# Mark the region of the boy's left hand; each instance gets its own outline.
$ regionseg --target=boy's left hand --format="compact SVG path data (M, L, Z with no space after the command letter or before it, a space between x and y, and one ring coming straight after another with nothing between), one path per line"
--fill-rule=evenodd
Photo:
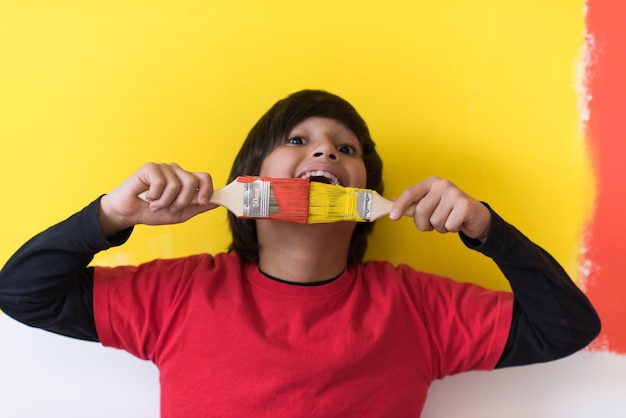
M414 204L416 205L414 219L417 229L421 231L430 231L435 230L441 233L454 232L463 232L466 236L485 242L491 223L491 214L487 207L458 188L450 181L435 177L431 177L406 189L396 201L389 217L394 220L399 219L407 208Z

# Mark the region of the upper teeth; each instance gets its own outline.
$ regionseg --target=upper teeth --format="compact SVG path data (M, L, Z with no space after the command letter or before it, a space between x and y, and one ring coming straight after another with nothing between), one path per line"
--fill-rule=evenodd
M334 185L336 185L340 183L338 178L334 175L331 173L325 171L317 170L315 171L311 171L306 173L301 176L301 178L322 177L329 179L330 183Z

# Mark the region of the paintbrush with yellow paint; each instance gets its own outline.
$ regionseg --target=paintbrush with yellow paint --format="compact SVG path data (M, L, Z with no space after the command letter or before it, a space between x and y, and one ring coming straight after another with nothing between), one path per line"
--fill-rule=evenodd
M394 202L383 197L374 190L348 187L317 182L311 182L309 188L309 198L307 223L311 224L341 221L370 222L390 213ZM402 215L412 217L416 206L411 206Z

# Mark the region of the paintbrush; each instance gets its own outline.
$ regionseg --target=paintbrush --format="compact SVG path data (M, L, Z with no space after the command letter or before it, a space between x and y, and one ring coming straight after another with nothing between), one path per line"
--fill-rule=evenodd
M305 224L329 223L341 221L370 222L390 213L393 202L383 197L374 190L339 186L313 181L307 178L275 178L248 176L240 176L223 188L214 190L209 202L223 206L240 218L257 219L273 219ZM411 206L404 212L403 216L413 217L415 206ZM137 196L147 202L146 191Z
M376 190L346 187L318 182L311 182L309 187L308 224L323 223L340 221L371 222L390 213L395 202L382 197ZM405 210L403 216L413 217L415 210L415 204Z
M238 217L252 219L271 219L302 223L307 223L309 190L309 179L291 178L274 178L250 176L240 176L224 187L214 190L208 203L217 204L226 208ZM146 198L147 190L138 195L139 199L149 202ZM193 203L198 204L195 196Z

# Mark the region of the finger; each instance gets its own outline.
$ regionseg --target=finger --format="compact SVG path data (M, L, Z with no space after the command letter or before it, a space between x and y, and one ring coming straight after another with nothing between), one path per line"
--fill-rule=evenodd
M212 177L208 173L202 172L195 173L198 180L198 186L197 197L199 205L205 205L209 204L209 200L213 193L213 184Z
M180 223L185 221L200 213L205 212L213 208L207 205L202 205L192 204L181 209L173 211L168 209L155 211L147 211L146 213L142 213L140 217L139 223L150 225L167 225Z
M139 187L147 189L145 196L145 199L150 202L154 201L159 199L165 186L165 178L162 173L160 165L155 163L147 163L140 167L136 174L139 180Z
M438 228L442 223L441 218L447 215L446 211L440 206L441 198L439 194L429 191L422 199L417 202L414 217L414 222L418 230L423 231L431 231Z
M192 205L207 205L213 193L213 184L211 176L205 172L188 172L175 165L174 170L178 178L181 188L175 201L170 208L176 210Z
M150 203L150 210L156 212L161 209L169 207L176 198L181 187L177 177L172 166L168 164L156 164L148 165L148 169L141 173L143 177L142 181L149 186L146 198Z
M198 203L196 197L199 187L199 180L195 173L192 173L184 170L177 165L172 165L174 174L176 175L178 183L181 186L175 199L172 203L169 208L172 211L176 211Z
M436 230L441 233L454 232L458 232L464 223L467 212L468 203L467 196L451 183L445 180L438 183L436 195L438 195L440 200L434 209L430 219L431 223Z
M440 233L446 233L451 232L454 225L449 221L451 221L450 217L454 211L454 208L443 201L440 201L433 211L430 217L430 224L432 225L433 229Z
M154 202L158 208L167 208L171 206L178 196L182 186L178 176L175 170L175 164L159 164L164 181L164 183L161 194Z
M398 198L394 200L394 203L390 212L390 218L393 220L397 220L413 205L420 202L421 199L428 193L429 187L428 181L423 181L407 188L403 192Z
M458 232L463 229L468 213L468 204L467 200L457 200L453 202L443 202L434 213L431 221L437 231L441 233Z

